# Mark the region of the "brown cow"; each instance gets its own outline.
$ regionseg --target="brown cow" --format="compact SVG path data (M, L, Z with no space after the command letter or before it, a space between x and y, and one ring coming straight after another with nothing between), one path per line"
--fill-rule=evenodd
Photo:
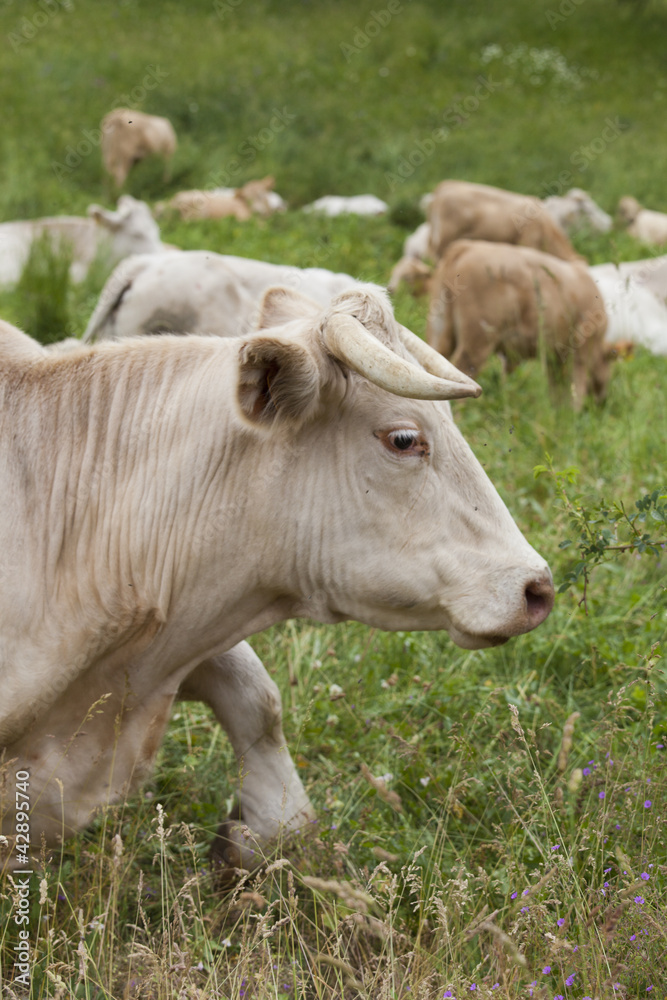
M160 155L167 162L175 152L177 141L173 127L168 119L125 108L116 108L105 116L101 124L102 137L101 142L102 157L105 168L111 175L118 188L122 187L133 165L149 155Z
M564 260L581 260L562 230L546 209L540 199L466 181L445 180L436 188L428 210L431 232L431 256L436 260L442 257L449 245L457 239L475 239L527 246L544 251Z
M580 263L564 261L532 248L475 240L460 240L450 246L435 270L427 327L427 341L437 350L467 374L476 376L492 353L505 356L510 370L520 359L537 357L542 335L551 367L565 366L572 359L574 407L580 410L587 392L592 392L597 401L604 399L610 373L608 352L604 346L607 317L601 296L587 268Z

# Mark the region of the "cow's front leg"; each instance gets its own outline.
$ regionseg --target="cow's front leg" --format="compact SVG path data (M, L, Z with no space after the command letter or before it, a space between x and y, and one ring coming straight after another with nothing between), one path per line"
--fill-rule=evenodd
M212 856L228 867L251 867L261 860L263 847L277 839L280 833L297 830L313 820L315 815L286 745L282 727L282 704L279 690L250 646L243 641L225 653L202 662L183 683L179 691L180 700L199 700L209 705L229 737L239 763L240 775L238 803L232 815L219 828L212 849Z

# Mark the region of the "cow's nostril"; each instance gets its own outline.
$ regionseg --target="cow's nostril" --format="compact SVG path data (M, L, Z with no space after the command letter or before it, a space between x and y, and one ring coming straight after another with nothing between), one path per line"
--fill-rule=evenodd
M553 606L554 600L554 593L553 586L550 579L545 578L533 581L526 587L525 593L527 613L530 621L533 627L537 626L547 618Z

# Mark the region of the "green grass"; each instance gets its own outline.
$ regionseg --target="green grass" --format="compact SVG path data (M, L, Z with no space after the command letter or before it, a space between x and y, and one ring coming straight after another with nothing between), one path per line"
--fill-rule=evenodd
M220 894L208 869L207 846L233 798L238 765L211 715L198 705L178 705L153 778L130 803L111 809L49 860L42 889L32 880L33 997L131 998L166 997L441 998L445 994L509 998L665 997L665 749L667 742L667 676L660 657L667 613L662 555L619 555L593 570L584 606L581 587L562 592L546 625L497 649L471 653L456 648L444 633L383 633L352 623L334 628L292 621L254 638L252 643L283 690L287 740L320 819L311 836L275 848L286 864L249 875L232 894ZM253 2L230 5L161 3L128 1L64 7L14 52L8 39L0 84L3 102L1 214L5 219L84 210L89 202L111 200L95 147L59 179L52 169L117 100L157 66L164 78L139 102L143 110L170 116L181 140L166 189L160 164L141 163L130 176L129 191L154 201L183 187L211 184L283 106L296 117L231 180L276 173L277 188L294 207L325 193L377 193L393 205L389 219L318 219L293 212L265 220L165 224L163 238L178 245L348 272L365 280L386 282L422 194L448 175L541 194L565 172L610 211L625 192L667 210L660 166L667 154L663 116L665 6L585 2L552 30L546 15L555 3L409 3L360 51L341 50L384 4ZM532 361L505 378L495 362L482 372L483 397L455 406L457 421L525 534L551 565L559 585L576 559L561 543L573 533L555 478L532 473L550 455L554 470L579 469L568 496L588 509L605 500L627 503L665 484L667 360L640 353L615 367L607 403L578 414L551 401L544 371ZM60 299L62 329L81 334L105 277L98 270ZM623 233L576 241L592 262L643 257L648 251ZM15 938L10 885L0 890L0 981L10 997ZM38 334L25 288L0 293L0 315ZM450 134L398 185L386 179L444 123ZM466 119L451 123L484 74L503 83ZM396 315L419 334L424 331L426 303L398 294ZM621 119L622 133L581 166L571 159L601 136L607 117ZM4 4L7 37L42 9L37 5ZM362 765L387 778L396 809L365 779ZM566 71L553 55L530 56L530 47L562 53ZM345 697L331 701L330 685L340 685Z

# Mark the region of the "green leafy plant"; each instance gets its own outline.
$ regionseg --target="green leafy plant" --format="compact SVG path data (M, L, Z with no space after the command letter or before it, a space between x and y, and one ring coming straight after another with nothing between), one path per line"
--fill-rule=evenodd
M560 550L576 545L580 558L566 574L564 581L557 589L560 594L583 580L583 591L581 602L585 608L591 573L594 567L618 553L630 552L660 554L660 548L667 544L667 530L663 530L661 537L655 537L647 527L647 522L654 521L663 526L667 524L667 488L656 489L633 502L635 509L628 510L624 501L607 502L603 499L588 503L580 492L570 495L566 487L575 485L580 471L573 466L560 470L554 469L551 457L546 454L547 464L534 466L535 479L547 473L555 481L558 500L567 513L573 537L568 537L559 543Z
M53 242L50 235L45 232L32 243L30 252L16 290L16 297L18 301L19 325L42 343L47 344L61 340L67 336L70 328L69 303L70 280L69 271L72 259L72 247L66 242Z

